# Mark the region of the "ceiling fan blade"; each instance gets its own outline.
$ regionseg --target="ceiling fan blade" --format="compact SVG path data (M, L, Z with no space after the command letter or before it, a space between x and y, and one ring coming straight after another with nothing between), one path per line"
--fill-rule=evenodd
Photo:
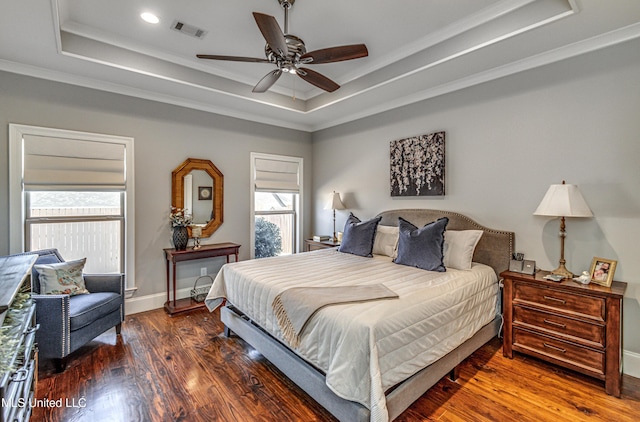
M301 62L305 63L320 64L356 59L368 56L368 51L365 44L356 44L354 45L346 45L312 51L301 56ZM312 59L311 61L307 61L306 59Z
M332 92L340 88L340 85L323 75L317 72L307 68L300 68L301 72L297 73L301 78L310 83L328 92Z
M258 93L262 93L266 91L278 80L282 73L282 70L278 69L270 72L261 79L256 85L253 89L252 92Z
M256 58L245 57L233 56L215 55L201 54L197 54L196 57L202 59L222 60L227 61L247 62L266 63L270 63L270 61L266 59Z
M280 56L285 57L288 53L288 49L283 31L282 31L275 18L272 16L256 12L252 13L260 30L267 43L275 52L279 52Z

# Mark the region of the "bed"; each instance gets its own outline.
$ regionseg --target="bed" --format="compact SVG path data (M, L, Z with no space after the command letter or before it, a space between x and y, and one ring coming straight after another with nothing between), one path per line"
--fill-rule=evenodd
M300 254L227 264L219 272L205 301L210 311L225 303L220 313L227 334L234 333L248 342L319 403L340 420L384 422L395 418L441 378L456 369L459 363L498 333L500 325L498 274L507 267L514 245L514 233L489 229L458 213L433 210L412 209L387 211L379 214L379 229L397 226L400 217L419 227L444 217L448 218L447 231L482 230L482 236L473 250L473 263L470 269L447 268L447 272L434 272L392 263L393 256L382 254L368 258L328 249ZM326 286L343 289L359 286L387 286L397 297L381 300L336 304L321 308L308 319L297 344L284 334L273 307L274 300L286 291L302 286Z

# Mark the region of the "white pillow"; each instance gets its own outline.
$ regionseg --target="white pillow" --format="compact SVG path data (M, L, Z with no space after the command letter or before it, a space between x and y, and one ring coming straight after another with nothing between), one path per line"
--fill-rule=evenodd
M471 269L472 260L475 248L483 233L483 230L467 230L459 231L447 230L444 235L444 255L443 262L446 268L465 270Z
M397 249L399 237L399 226L384 226L378 225L374 241L372 254L384 255L395 258L397 254Z
M83 277L83 269L87 258L78 260L51 264L38 264L33 266L39 274L40 288L41 294L67 294L72 296L79 294L88 294L89 292L86 288Z

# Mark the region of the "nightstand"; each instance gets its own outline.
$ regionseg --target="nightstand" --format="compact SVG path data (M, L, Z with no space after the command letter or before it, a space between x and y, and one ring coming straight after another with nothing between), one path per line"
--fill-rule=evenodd
M331 248L335 247L340 246L340 242L333 242L332 240L320 241L315 241L312 239L305 239L305 251L307 252L322 249Z
M507 271L500 273L504 280L503 300L504 308L504 326L503 355L511 359L515 350L605 381L605 392L619 398L621 390L622 301L628 283L613 281L611 288L593 284L586 285L567 279L560 282L549 281L542 278L550 272L538 271L534 276Z

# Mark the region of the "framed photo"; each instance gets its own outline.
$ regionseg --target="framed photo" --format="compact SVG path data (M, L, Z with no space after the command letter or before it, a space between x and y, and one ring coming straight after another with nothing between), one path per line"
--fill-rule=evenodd
M201 186L199 187L198 188L198 200L211 200L212 198L212 187L208 186Z
M590 273L591 277L591 282L607 287L610 287L612 283L617 263L617 261L613 260L596 257L594 257L592 261Z

